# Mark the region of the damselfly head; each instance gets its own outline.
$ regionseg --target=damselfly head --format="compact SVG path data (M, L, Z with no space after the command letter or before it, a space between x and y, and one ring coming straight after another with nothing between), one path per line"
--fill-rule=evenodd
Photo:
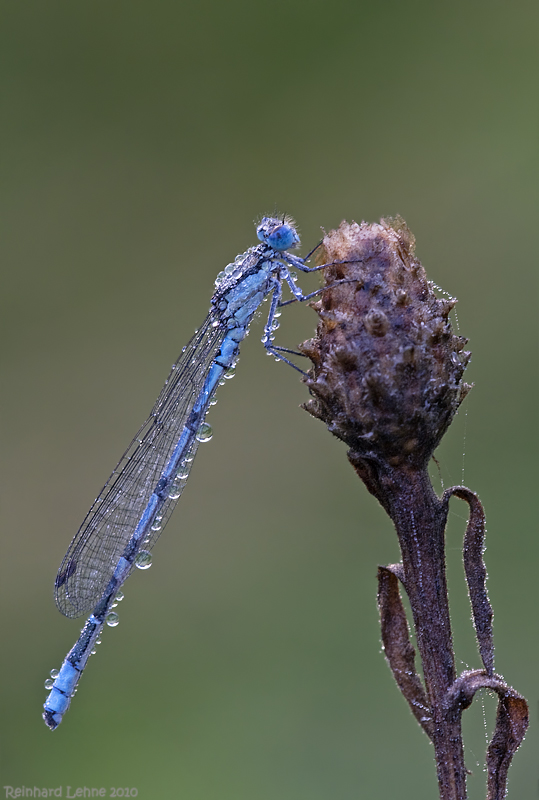
M264 217L257 227L257 235L258 239L268 245L273 249L279 251L284 251L296 246L301 242L292 219L288 217L278 218Z

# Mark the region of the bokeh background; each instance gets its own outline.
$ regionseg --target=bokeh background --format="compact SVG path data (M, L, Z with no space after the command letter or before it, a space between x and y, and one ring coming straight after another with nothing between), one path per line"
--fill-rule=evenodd
M215 438L201 448L183 499L154 552L153 568L129 579L117 629L107 629L64 723L52 734L41 721L45 677L60 662L80 631L81 621L64 619L55 609L51 592L57 567L91 502L147 414L174 360L207 311L215 275L237 254L255 242L253 221L274 209L297 217L305 254L320 239L320 227L402 213L417 238L417 251L431 279L459 298L458 323L474 354L467 378L476 385L438 452L437 488L464 481L481 496L487 510L489 590L494 607L498 671L531 701L531 728L510 772L509 798L536 797L538 786L537 461L537 13L532 1L387 2L215 0L81 2L16 0L0 6L2 109L1 247L2 467L2 786L54 787L136 788L139 798L202 800L395 798L421 800L438 796L430 746L409 713L381 653L376 605L376 566L399 559L391 524L348 466L343 445L298 407L309 395L295 373L262 353L260 320L244 346L236 379L223 388L210 418ZM479 667L460 559L466 506L453 500L448 537L448 562L458 667ZM496 702L487 695L464 714L470 798L484 798L483 760ZM283 315L279 342L292 346L312 335L317 316L308 308L290 307Z

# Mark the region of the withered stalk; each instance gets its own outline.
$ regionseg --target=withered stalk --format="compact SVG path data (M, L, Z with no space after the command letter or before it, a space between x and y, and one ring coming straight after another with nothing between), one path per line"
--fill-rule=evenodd
M360 478L392 518L399 540L403 563L378 568L378 596L384 651L397 683L415 717L433 744L441 800L466 800L466 772L461 731L461 715L479 688L494 689L499 698L495 731L487 752L488 800L502 800L506 792L507 770L529 724L526 701L495 674L491 608L486 591L486 572L484 562L484 512L476 495L465 487L452 487L439 498L431 486L427 465L470 386L461 380L470 355L464 348L468 341L453 334L448 316L456 301L436 294L414 252L414 238L402 219L382 219L380 224L343 224L324 237L321 256L326 289L314 307L320 316L316 337L301 346L314 365L306 381L313 398L304 407L349 446L348 457ZM449 500L454 495L468 502L470 514L464 542L464 563L482 667L456 676L445 570L445 532ZM415 669L415 653L399 591L399 581L409 597L425 685Z

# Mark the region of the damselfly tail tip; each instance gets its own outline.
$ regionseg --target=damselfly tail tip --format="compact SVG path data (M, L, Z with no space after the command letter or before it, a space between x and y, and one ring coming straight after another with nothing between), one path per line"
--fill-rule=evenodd
M61 716L58 720L58 714L51 711L46 708L42 715L42 717L45 723L50 730L55 730L61 722Z

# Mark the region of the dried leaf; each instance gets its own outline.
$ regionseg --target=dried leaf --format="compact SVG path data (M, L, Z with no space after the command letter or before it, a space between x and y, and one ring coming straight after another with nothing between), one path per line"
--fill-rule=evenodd
M378 567L378 604L380 613L382 638L385 654L399 688L407 701L415 717L428 736L432 739L432 715L426 694L420 678L415 669L415 650L410 640L408 625L399 590L398 580L403 578L402 564Z
M499 675L490 675L481 670L463 672L448 691L448 708L463 709L469 707L475 694L479 689L484 688L495 691L499 697L495 730L487 752L487 761L488 783L487 800L503 800L506 794L507 774L513 756L523 739L528 726L528 707L525 699L513 689Z
M486 586L487 573L483 558L485 530L485 515L481 504L476 494L462 485L448 489L443 495L442 502L448 504L450 497L455 496L466 501L469 505L470 515L464 539L463 553L465 572L468 585L474 623L480 654L487 673L492 676L494 668L494 651L492 621L493 617L493 611L489 601Z

